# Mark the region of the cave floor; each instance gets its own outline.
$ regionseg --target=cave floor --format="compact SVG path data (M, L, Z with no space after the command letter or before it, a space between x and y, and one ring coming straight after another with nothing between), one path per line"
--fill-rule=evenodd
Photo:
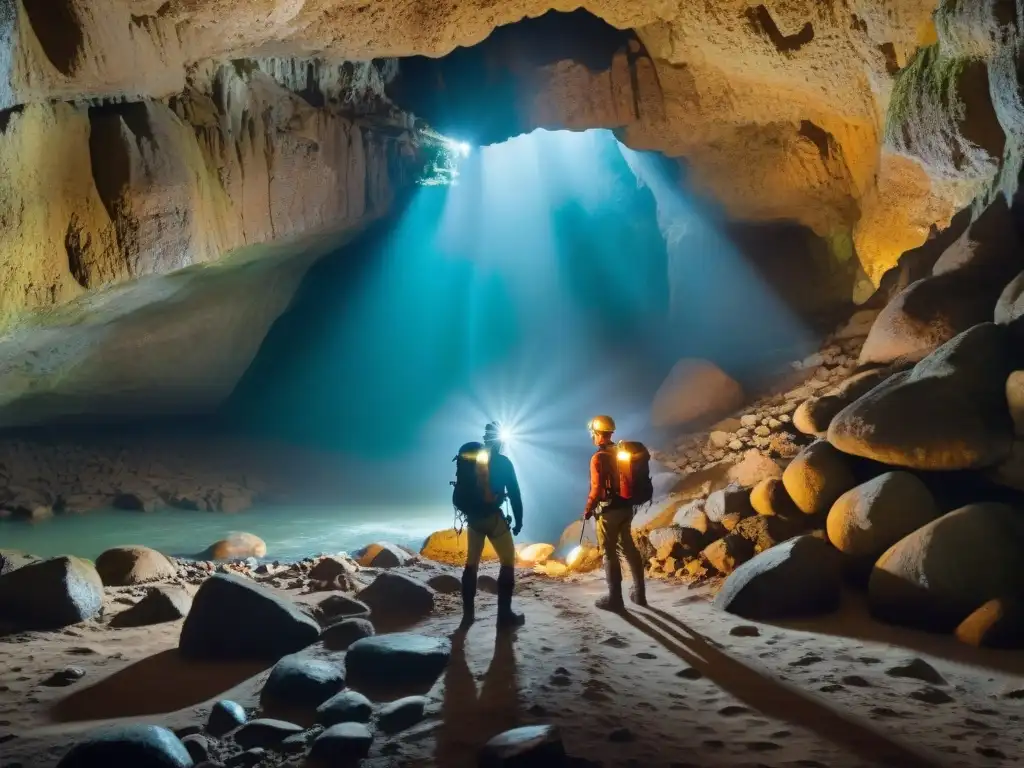
M429 692L428 720L411 729L376 741L367 766L475 766L480 746L491 736L519 724L558 724L570 755L607 766L911 766L1007 765L1020 759L1024 708L1024 659L1020 654L976 651L949 639L886 627L871 622L855 596L848 597L840 613L811 622L781 626L751 623L713 610L705 593L662 581L651 584L648 609L635 609L625 616L601 613L591 606L604 585L595 574L561 582L524 571L517 594L517 607L527 614L528 624L514 633L495 633L493 595L478 596L478 622L458 641L459 606L445 595L436 613L414 631L455 636L451 665ZM55 765L71 740L105 720L136 720L179 728L204 722L211 700L227 697L254 708L267 670L247 665L184 665L173 652L181 622L115 631L96 621L57 632L13 635L0 640L0 740L1 767L46 768ZM68 664L85 669L85 678L69 687L50 687L43 682ZM900 670L917 657L941 676L928 682ZM261 766L301 765L304 758L269 755ZM316 645L303 653L326 658L339 656ZM296 599L316 603L325 595L290 593Z

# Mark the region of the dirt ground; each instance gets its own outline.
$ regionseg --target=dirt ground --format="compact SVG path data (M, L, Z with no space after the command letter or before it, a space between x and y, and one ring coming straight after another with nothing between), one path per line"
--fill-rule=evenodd
M432 702L426 722L389 738L379 737L365 766L475 766L478 750L489 737L519 724L553 723L560 727L569 754L606 766L789 766L843 768L859 766L1001 766L1020 762L1024 703L1024 653L977 651L945 638L885 627L870 620L854 595L836 615L789 626L754 624L713 610L704 593L659 581L650 585L650 609L634 609L626 617L598 612L591 605L604 587L597 574L563 581L522 572L516 606L527 614L527 625L513 633L495 631L493 595L478 596L478 622L467 632L457 632L460 614L456 598L444 597L436 614L418 625L415 632L453 637L453 654L448 669L428 693ZM113 629L95 621L57 632L13 635L0 639L0 768L50 768L80 733L103 721L132 719L176 728L204 722L211 701L227 697L253 708L268 670L249 664L186 664L175 652L180 622L133 629ZM68 686L51 685L50 676L69 665L85 671L84 677ZM340 655L317 645L303 653L340 660ZM260 765L300 765L277 755ZM292 594L293 599L316 602L325 594ZM443 567L420 565L414 576Z

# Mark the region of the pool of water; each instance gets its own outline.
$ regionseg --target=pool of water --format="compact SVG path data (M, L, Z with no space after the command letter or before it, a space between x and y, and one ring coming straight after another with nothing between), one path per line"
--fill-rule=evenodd
M93 559L110 547L126 545L144 545L173 556L191 557L233 532L243 531L261 537L267 544L267 559L294 560L325 552L353 551L375 541L387 541L419 550L427 534L452 526L452 508L399 509L377 508L349 509L334 506L313 508L277 507L254 508L237 515L194 511L172 510L150 513L110 510L58 516L41 522L0 521L0 548L18 549L41 556L73 555Z

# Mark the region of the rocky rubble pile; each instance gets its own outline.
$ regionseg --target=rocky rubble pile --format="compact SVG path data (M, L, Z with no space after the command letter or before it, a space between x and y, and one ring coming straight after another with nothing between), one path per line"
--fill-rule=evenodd
M864 309L825 339L820 351L792 364L790 373L783 377L783 382L797 384L780 391L778 386L738 412L719 421L706 430L678 435L674 441L674 450L653 452L652 456L666 467L677 472L697 472L751 450L770 458L789 459L796 455L807 440L795 423L799 406L807 400L834 395L851 376L856 367L859 353L877 312ZM669 393L664 389L658 395L676 400L707 400L706 396L693 389L701 386L701 380L691 378ZM688 420L694 421L715 412L689 409ZM713 365L703 360L702 369ZM728 379L720 370L717 377Z
M9 439L0 441L0 517L42 519L57 513L76 513L111 507L149 512L165 507L207 511L241 512L271 491L271 482L258 467L267 462L250 456L244 445L211 445L211 441L162 439L104 440L77 442Z
M831 610L838 605L844 581L866 590L871 613L884 621L940 632L954 632L967 643L1024 648L1024 574L1017 565L1024 550L1024 379L1024 315L1017 301L1024 281L1024 254L1011 229L995 220L1006 208L992 207L938 259L931 274L899 291L872 323L856 364L851 359L861 339L852 335L821 363L810 382L782 396L784 413L754 406L737 421L765 428L759 433L720 430L684 459L695 463L661 503L636 517L633 533L652 560L652 573L693 577L727 575L716 602L723 609L753 619L771 619ZM763 447L782 426L803 446L792 459L769 447L766 454L778 463L744 482L730 481L728 450ZM965 290L937 290L951 280Z

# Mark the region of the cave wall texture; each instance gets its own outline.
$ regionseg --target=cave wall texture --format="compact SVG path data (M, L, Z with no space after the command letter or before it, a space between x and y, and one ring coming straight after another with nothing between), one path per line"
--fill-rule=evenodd
M417 114L439 129L454 129L479 142L497 141L534 128L611 128L627 146L679 159L689 186L719 203L737 221L794 222L813 230L845 264L853 254L860 268L859 296L867 296L904 252L919 246L973 200L981 208L998 193L1015 194L1021 167L1024 108L1018 81L1022 4L1008 0L653 0L388 1L360 4L328 0L0 0L0 328L46 324L46 312L123 281L213 262L242 247L352 230L386 213L422 167ZM243 347L249 350L288 301L276 295L265 307L230 310L231 323L258 316ZM0 390L27 377L22 353L48 349L36 337L18 342ZM226 340L239 338L238 329L209 316ZM480 110L484 92L491 93L492 107Z

